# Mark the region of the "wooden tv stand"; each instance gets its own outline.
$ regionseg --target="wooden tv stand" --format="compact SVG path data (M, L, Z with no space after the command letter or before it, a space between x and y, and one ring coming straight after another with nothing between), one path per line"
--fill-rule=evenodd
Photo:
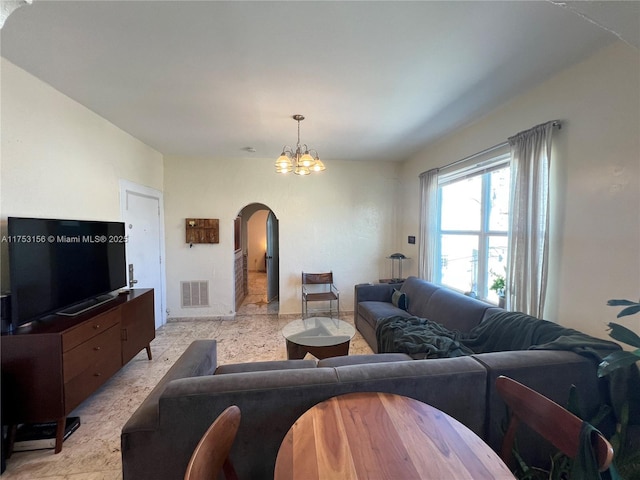
M155 337L154 300L154 289L134 289L99 307L74 317L54 315L19 328L1 337L3 423L10 425L10 435L15 432L15 426L21 423L32 423L57 422L55 453L61 452L66 418L77 406L94 392L145 347L151 361L150 343ZM9 437L9 448L13 439Z

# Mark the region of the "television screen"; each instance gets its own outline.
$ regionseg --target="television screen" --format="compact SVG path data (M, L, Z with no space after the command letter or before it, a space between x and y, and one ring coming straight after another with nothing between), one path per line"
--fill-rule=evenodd
M126 285L125 232L123 222L85 221L8 217L8 232L12 314L12 322L15 327L52 313L60 313L66 307L88 300L88 306L100 296L116 290Z

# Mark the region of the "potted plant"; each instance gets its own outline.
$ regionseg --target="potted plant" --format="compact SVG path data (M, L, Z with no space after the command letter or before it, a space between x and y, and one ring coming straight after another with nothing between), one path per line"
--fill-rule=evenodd
M640 480L640 426L638 422L640 408L638 394L637 376L629 375L635 384L625 387L626 391L622 395L624 400L617 410L613 405L603 404L594 417L588 420L592 425L596 426L613 412L617 424L615 431L609 440L614 449L614 467L617 474L605 478L614 478L626 480ZM636 348L630 351L617 351L604 357L598 367L598 377L611 376L610 381L619 381L620 377L625 378L624 369L637 368L635 364L640 361L640 336L622 325L612 322L608 324L612 338ZM519 460L516 473L517 477L523 480L543 480L567 478L571 471L571 461L563 454L559 452L553 456L550 470L548 471L527 465L515 451L516 456ZM608 300L607 305L625 307L618 313L617 318L626 317L640 312L640 303L627 300ZM570 391L567 409L579 417L583 418L576 389L573 385ZM636 406L631 406L635 402Z
M630 376L632 384L627 386L626 398L618 415L618 427L611 441L615 451L614 459L618 466L621 476L628 480L635 480L640 479L640 426L638 422L640 417L639 394L638 375ZM614 376L625 369L635 369L640 359L640 336L631 330L617 323L611 322L607 325L610 329L609 336L636 349L632 350L624 350L615 352L606 356L598 366L598 377ZM618 313L617 318L627 317L640 312L640 303L624 299L612 299L607 302L608 306L625 307Z
M610 321L608 325L610 331L609 335L614 339L636 348L634 351L623 351L615 352L605 357L599 366L598 375L602 377L609 374L616 369L626 367L634 364L640 360L640 337L636 333L621 325ZM627 300L620 300L615 299L607 301L607 305L612 306L625 306L618 314L617 318L633 315L640 312L640 303Z
M494 278L493 282L489 288L491 290L495 291L499 298L499 307L504 309L505 303L505 293L506 281L505 276L496 273L492 271L491 272Z

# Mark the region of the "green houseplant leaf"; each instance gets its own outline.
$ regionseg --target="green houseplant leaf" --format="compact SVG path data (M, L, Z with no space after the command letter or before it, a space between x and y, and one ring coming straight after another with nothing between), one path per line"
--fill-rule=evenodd
M640 348L632 352L626 351L617 351L606 356L599 365L598 370L598 377L606 376L616 369L629 366L640 360Z
M635 304L637 305L630 306L624 309L618 313L617 317L620 318L626 316L632 315L636 313L640 312L640 304Z
M638 303L629 300L623 299L609 299L607 303L608 306L624 306L635 305Z
M616 340L620 341L629 345L640 348L640 337L636 333L625 327L619 324L611 322L607 325L610 329L610 336Z
M626 316L632 315L640 312L640 303L624 299L612 299L607 302L607 306L623 306L627 307L620 311L617 316L619 318Z

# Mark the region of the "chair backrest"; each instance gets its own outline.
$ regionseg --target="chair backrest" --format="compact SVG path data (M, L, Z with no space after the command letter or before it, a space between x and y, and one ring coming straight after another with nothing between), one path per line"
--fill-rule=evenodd
M333 276L332 272L324 273L308 273L302 272L302 285L321 284L333 284Z
M500 456L506 464L510 464L516 429L521 421L526 424L570 458L575 458L579 452L580 444L580 435L584 421L548 398L510 378L501 375L496 381L496 389L511 411L511 418L503 442ZM591 439L596 456L599 470L603 471L607 469L613 460L613 447L601 433L597 432Z
M212 424L205 433L196 447L192 455L185 474L184 480L216 480L222 470L227 480L237 480L237 476L233 467L228 458L233 443L240 423L241 415L240 409L233 405L223 411Z

